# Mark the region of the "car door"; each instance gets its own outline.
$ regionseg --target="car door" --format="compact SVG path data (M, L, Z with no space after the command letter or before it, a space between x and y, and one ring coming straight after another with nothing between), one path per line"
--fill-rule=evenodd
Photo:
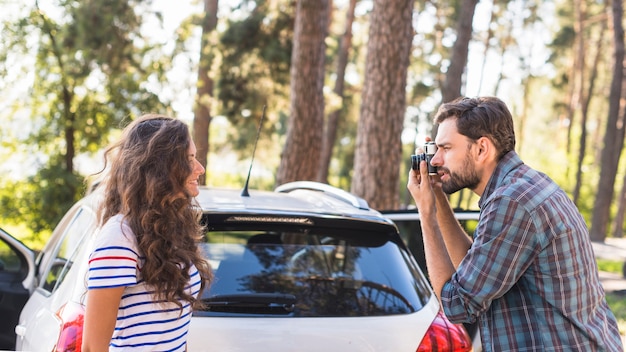
M4 230L0 229L0 317L0 350L13 350L15 346L16 335L15 334L15 327L17 324L20 312L28 299L36 284L35 273L35 253L21 242L10 235Z
M84 199L73 206L65 215L53 232L37 259L37 272L38 282L29 299L22 310L16 329L17 336L16 343L16 349L35 352L43 351L48 352L53 350L58 341L63 323L60 314L63 306L71 300L75 291L84 291L84 275L79 275L87 262L87 258L81 250L96 228L96 215L89 199Z

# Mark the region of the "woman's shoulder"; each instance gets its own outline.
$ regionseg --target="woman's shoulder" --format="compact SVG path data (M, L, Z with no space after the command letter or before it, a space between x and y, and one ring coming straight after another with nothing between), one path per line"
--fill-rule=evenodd
M126 246L132 248L136 248L136 238L133 232L127 222L121 214L117 214L108 219L103 225L98 235L97 246L108 245Z

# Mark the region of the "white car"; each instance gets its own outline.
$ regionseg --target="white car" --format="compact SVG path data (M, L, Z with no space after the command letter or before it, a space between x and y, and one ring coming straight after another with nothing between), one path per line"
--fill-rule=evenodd
M426 262L420 220L420 214L414 209L407 209L405 210L398 210L382 211L383 215L393 221L396 225L399 231L401 237L405 242L421 268L426 268ZM454 216L468 234L468 235L473 236L474 231L478 223L480 212L477 210L465 210L455 209ZM478 328L478 323L464 325L473 341L474 352L482 351L482 345ZM424 272L428 279L428 274L425 270Z
M296 182L281 186L274 191L242 191L203 188L197 199L204 213L203 221L206 226L206 242L201 245L215 273L215 281L202 297L208 308L193 313L188 340L188 351L411 351L471 351L472 343L464 327L450 323L440 311L440 306L419 266L401 238L393 222L368 206L365 201L337 188L315 182ZM29 297L16 323L8 334L14 333L17 351L80 351L87 262L97 230L94 210L100 196L97 190L76 204L64 217L41 252L37 256L5 233L0 234L5 247L0 248L0 259L5 263L1 275L10 267L10 272L0 287L2 291L21 291L15 296Z

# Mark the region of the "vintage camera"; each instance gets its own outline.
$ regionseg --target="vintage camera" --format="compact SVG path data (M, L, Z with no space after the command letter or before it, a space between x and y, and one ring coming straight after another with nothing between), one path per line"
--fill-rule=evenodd
M428 169L428 175L437 175L437 167L432 165L431 164L431 160L437 150L437 145L433 142L426 142L424 146L424 153L415 155L411 155L411 166L413 170L419 171L420 162L424 159L427 163Z

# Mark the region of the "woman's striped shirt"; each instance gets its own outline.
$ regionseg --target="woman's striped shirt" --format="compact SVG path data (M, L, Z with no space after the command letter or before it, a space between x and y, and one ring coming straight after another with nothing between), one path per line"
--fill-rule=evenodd
M95 248L89 259L88 290L126 286L118 310L117 319L110 346L109 351L185 351L188 331L192 310L188 302L182 301L183 309L172 303L154 300L153 289L144 283L140 273L144 262L144 256L139 252L136 239L129 226L122 220L122 215L116 215L106 222L96 240ZM196 267L192 265L189 272L191 278L187 289L192 295L197 296L201 285L200 277Z

